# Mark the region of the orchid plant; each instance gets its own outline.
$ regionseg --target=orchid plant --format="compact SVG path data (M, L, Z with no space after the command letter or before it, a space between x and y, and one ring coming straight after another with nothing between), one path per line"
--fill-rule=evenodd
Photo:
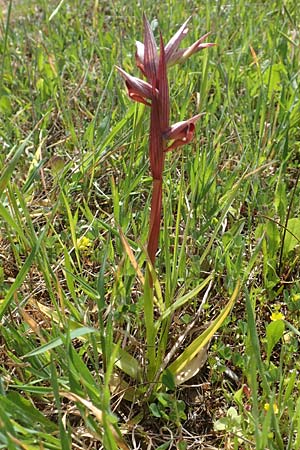
M188 48L179 49L179 45L188 32L188 23L190 19L186 20L166 46L160 33L160 50L159 54L151 26L144 14L144 43L136 42L136 64L147 81L132 76L119 67L116 68L124 78L129 96L132 100L143 103L151 108L150 119L150 135L149 152L151 173L153 178L153 186L150 217L150 225L147 249L150 261L154 266L155 258L158 247L162 206L162 188L164 164L166 153L192 141L195 131L195 124L201 116L200 113L189 119L170 126L170 101L167 71L169 67L177 63L182 63L193 54L201 50L216 45L212 43L202 43L210 33L204 35Z
M144 43L137 42L137 48L135 57L137 66L145 79L135 77L129 74L119 67L116 68L124 79L129 97L133 100L150 107L150 137L149 150L150 166L153 182L150 216L150 224L147 247L148 262L145 279L142 274L127 241L120 229L120 233L124 248L138 275L144 286L144 316L146 332L147 352L146 357L147 371L147 381L153 386L160 386L163 371L172 375L174 383L178 384L192 377L201 366L199 358L203 360L210 339L226 318L238 294L238 286L226 307L204 332L199 336L170 364L172 358L182 344L183 339L166 355L168 340L168 332L174 311L190 300L208 285L204 298L206 298L212 284L212 275L208 276L202 283L190 292L183 296L174 300L171 304L164 301L154 269L156 253L158 248L162 209L162 195L163 175L166 153L192 141L195 133L195 125L201 115L200 113L186 120L170 125L170 101L168 79L168 67L178 63L182 63L192 55L203 49L213 46L213 43L204 42L209 33L204 35L188 48L180 49L180 43L187 34L189 18L185 22L165 46L160 33L160 40L159 51L150 25L144 14ZM144 372L135 358L124 351L119 356L118 365L124 372L140 381ZM127 385L126 396L130 396L130 389ZM155 304L158 311L155 312Z

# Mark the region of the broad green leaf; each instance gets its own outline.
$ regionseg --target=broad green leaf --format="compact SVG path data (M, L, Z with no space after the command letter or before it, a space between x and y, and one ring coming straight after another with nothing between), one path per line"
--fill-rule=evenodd
M161 414L158 407L156 403L151 403L149 406L150 411L154 417L159 418L161 417Z
M288 220L286 233L284 242L283 251L284 256L286 256L298 246L300 246L300 218L293 218Z
M228 315L238 295L240 288L240 283L238 282L236 287L228 303L218 316L205 331L188 346L181 354L168 368L169 372L170 370L176 378L181 377L186 380L186 376L188 376L184 374L185 371L189 371L189 365L193 365L193 359L196 358L199 353L209 342L215 333L221 326Z
M265 84L268 85L268 97L270 101L274 92L275 91L280 91L282 87L283 81L286 77L286 70L284 65L280 63L276 64L275 64L268 66L263 75L263 79Z
M277 225L272 221L268 221L265 226L266 238L267 236L268 249L269 257L274 257L277 253L280 243L280 233Z
M177 309L182 306L196 296L199 292L205 288L208 283L212 280L213 276L211 273L199 286L198 286L183 296L179 298L169 307L162 313L156 326L158 327L159 323L164 320L172 314Z
M9 404L9 409L8 406L9 401L3 396L1 396L0 399L1 403L0 414L1 426L4 430L3 431L7 432L11 435L13 436L15 434L14 429L10 420L10 416L12 411L13 411L13 405Z
M171 444L172 444L172 441L168 440L168 441L164 443L158 447L157 446L157 450L167 450L169 449ZM160 417L162 416L158 416L156 417Z
M115 363L117 367L132 378L137 380L141 380L141 367L138 361L131 355L123 349L119 347L118 351L116 363ZM99 330L95 330L94 328L82 327L81 324L73 320L69 320L68 324L71 330L71 338L74 338L72 332L78 330L86 329L92 331L80 332L76 337L84 342L87 340L86 335L92 332L99 332ZM26 355L26 357L36 355L36 352L42 353L63 344L60 338L57 338L49 343L45 344L32 352ZM39 309L46 315L57 323L61 322L60 321L57 312L46 306L42 304L37 302ZM100 354L102 352L100 344L97 348ZM49 349L49 347L45 349L48 345L52 346ZM116 344L113 344L113 348L115 348ZM42 351L39 350L43 347Z
M23 396L16 392L12 391L8 393L7 397L2 399L1 404L2 406L6 405L9 409L14 417L18 420L22 420L22 421L26 426L28 423L28 421L33 422L38 422L44 426L45 426L45 431L51 432L56 430L56 424L51 421L43 414L39 410L34 407L32 403Z
M168 370L165 370L162 376L162 383L170 390L175 390L176 385L175 384L175 379L171 371L167 369Z
M276 320L276 321L269 323L266 328L267 348L267 359L269 362L271 354L275 346L280 340L283 335L285 328L285 324L283 320Z

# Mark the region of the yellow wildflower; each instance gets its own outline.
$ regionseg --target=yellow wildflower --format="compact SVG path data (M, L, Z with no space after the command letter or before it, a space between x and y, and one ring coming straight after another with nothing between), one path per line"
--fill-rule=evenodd
M300 293L296 293L298 294L293 294L292 297L292 301L294 302L298 302L300 299Z
M271 316L271 320L274 321L282 320L286 317L279 311L274 311Z
M273 408L274 414L278 414L279 411L278 406L275 402L273 405ZM270 405L269 403L265 403L264 408L265 411L268 411L270 409Z
M78 239L77 240L77 245L79 250L82 251L87 251L92 245L92 241L88 238L85 236L83 236Z

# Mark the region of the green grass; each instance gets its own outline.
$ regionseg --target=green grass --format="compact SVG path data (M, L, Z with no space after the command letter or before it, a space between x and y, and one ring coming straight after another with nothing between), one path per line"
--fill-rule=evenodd
M289 450L300 448L299 351L300 273L299 269L300 209L299 157L300 153L299 44L299 12L295 1L248 2L244 1L188 2L185 10L180 2L119 2L83 0L50 1L23 0L6 3L0 18L0 437L0 449L71 449L105 448L199 449L211 446L215 448ZM145 315L143 282L131 260L135 259L143 277L145 271L151 184L148 157L148 110L129 101L115 64L138 76L134 62L135 40L142 40L142 11L152 22L157 37L156 18L166 40L172 35L189 15L193 15L185 41L187 45L210 29L216 46L194 56L179 70L178 65L170 70L172 123L203 112L193 143L167 155L164 177L164 208L159 253L157 258L153 325ZM239 280L242 285L233 309L211 341L206 364L195 377L175 387L171 369L177 366L179 355L217 320L233 295ZM149 369L146 359L149 338L155 343L159 367ZM153 382L148 372L159 371Z

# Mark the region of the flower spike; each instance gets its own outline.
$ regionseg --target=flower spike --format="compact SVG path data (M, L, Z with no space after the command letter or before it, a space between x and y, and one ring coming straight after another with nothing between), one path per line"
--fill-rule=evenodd
M161 34L159 53L151 27L144 14L144 43L137 41L135 58L137 66L148 81L131 76L118 66L117 69L125 81L129 97L133 100L143 103L151 107L150 119L149 154L151 175L153 179L153 185L150 214L150 225L147 249L150 261L154 265L158 245L161 220L163 172L166 152L188 143L193 139L195 132L195 124L202 114L199 114L185 121L179 122L171 126L169 125L170 107L169 89L167 71L168 66L182 62L195 53L214 44L203 42L209 34L204 35L188 48L179 49L179 45L188 32L189 17L165 46ZM168 139L173 142L167 147Z

